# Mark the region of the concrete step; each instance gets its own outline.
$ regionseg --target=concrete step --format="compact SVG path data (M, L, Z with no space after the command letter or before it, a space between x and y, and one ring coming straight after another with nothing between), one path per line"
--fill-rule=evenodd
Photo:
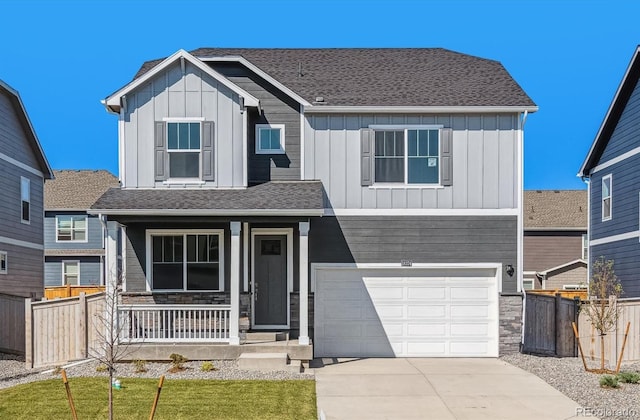
M301 372L303 368L300 360L290 361L287 353L242 353L238 359L238 365L240 369L247 370L272 371L278 371Z
M255 343L260 342L271 342L282 341L286 340L286 334L282 332L247 332L245 336L245 342Z

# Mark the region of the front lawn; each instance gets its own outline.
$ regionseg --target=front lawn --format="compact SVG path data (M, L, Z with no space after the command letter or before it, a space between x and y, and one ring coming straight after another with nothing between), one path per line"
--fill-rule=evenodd
M278 381L238 380L180 380L166 379L161 394L154 419L316 419L315 382L306 380ZM61 378L30 383L0 390L0 419L55 419L72 418ZM131 419L148 419L159 380L150 379L124 378L121 390L114 390L114 418L118 420ZM70 378L69 381L79 420L107 418L108 378Z

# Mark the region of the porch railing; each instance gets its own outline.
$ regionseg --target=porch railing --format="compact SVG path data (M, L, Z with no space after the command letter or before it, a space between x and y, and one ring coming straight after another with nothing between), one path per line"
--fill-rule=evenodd
M118 327L120 343L161 342L229 342L229 321L231 305L168 305L138 304L136 305L118 305Z

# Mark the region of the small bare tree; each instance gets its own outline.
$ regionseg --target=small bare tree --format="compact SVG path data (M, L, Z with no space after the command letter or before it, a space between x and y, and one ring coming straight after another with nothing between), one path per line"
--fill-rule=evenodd
M592 275L589 284L589 301L581 307L593 326L598 332L600 336L601 362L600 370L605 371L605 363L604 340L605 335L615 330L620 313L620 308L616 300L624 293L622 287L614 271L614 260L605 260L603 256L594 261L592 268Z

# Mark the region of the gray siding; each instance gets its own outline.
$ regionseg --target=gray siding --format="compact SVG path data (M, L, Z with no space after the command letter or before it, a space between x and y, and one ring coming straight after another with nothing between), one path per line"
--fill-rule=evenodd
M517 207L517 183L518 167L517 143L519 136L517 114L502 115L354 115L314 115L306 118L305 135L305 179L322 179L333 209L377 208L498 209ZM402 188L366 187L361 186L360 153L360 130L372 124L439 124L453 129L452 147L453 157L453 183L451 187Z
M99 257L76 257L71 256L67 257L46 257L45 263L44 276L45 287L53 287L63 285L62 276L62 261L79 261L80 277L80 285L100 285L101 281L101 266Z
M632 94L624 109L607 145L600 158L599 163L602 163L633 149L640 146L637 140L637 133L640 132L640 87L636 85Z
M0 190L2 193L2 199L0 199L0 236L39 244L43 244L43 193L44 183L42 178L18 167L11 165L0 159ZM30 204L30 223L26 224L21 222L21 176L30 179L31 199Z
M27 138L25 134L24 129L18 117L16 110L4 92L0 89L0 153L7 155L14 159L31 167L37 169L39 168L39 164ZM1 162L0 165L6 165L6 162Z
M156 183L154 177L154 121L161 121L165 118L203 118L207 121L215 122L214 167L215 180L206 185L224 187L235 187L243 185L242 115L240 108L238 95L189 63L186 63L184 76L179 64L175 64L127 96L127 110L124 116L124 127L120 144L124 147L124 174L120 174L124 187L163 187L162 183Z
M639 202L640 198L640 176L637 171L640 164L640 155L636 155L596 173L591 176L591 188L590 207L591 211L590 232L591 239L595 239L634 231L638 231L640 214ZM612 174L612 219L602 222L602 178L608 174Z
M524 236L524 262L523 267L524 271L544 271L582 258L582 235L587 231L569 232L539 232L525 231Z
M8 270L7 274L0 274L0 290L2 293L26 297L41 298L44 292L43 279L43 251L29 248L21 247L0 242L0 251L7 251L7 266Z
M87 242L56 242L56 215L82 215L87 213L79 212L46 212L44 223L44 239L45 249L103 249L103 237L102 224L97 216L87 216Z
M640 297L640 282L638 276L640 272L640 244L638 238L631 239L600 245L590 247L590 264L593 264L594 260L601 257L614 261L614 271L621 283L624 291L623 298Z
M425 217L396 216L392 217L327 217L312 219L309 241L310 263L399 263L407 258L415 263L493 263L512 264L517 269L516 247L517 241L517 228L516 217L499 216L483 217L449 216ZM511 293L517 291L516 276L510 278L503 272L503 293Z
M235 84L260 100L262 115L254 111L249 113L248 130L248 162L249 168L248 177L249 183L259 183L271 180L300 180L300 123L299 104L284 94L264 80L239 64L233 63L210 63L213 68L223 74ZM285 155L260 155L255 153L255 124L285 124Z

